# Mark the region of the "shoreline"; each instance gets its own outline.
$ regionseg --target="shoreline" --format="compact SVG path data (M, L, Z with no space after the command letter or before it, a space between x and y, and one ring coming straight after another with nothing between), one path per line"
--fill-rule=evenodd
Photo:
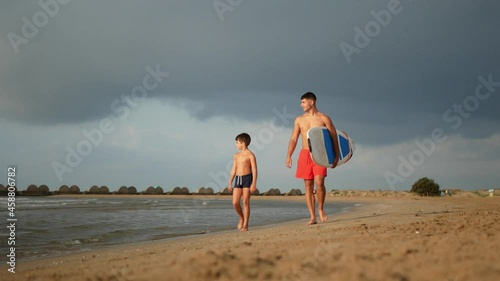
M190 234L181 234L165 238L145 240L142 241L128 242L121 244L102 245L100 246L76 250L69 252L68 251L50 254L42 256L28 257L17 258L17 262L21 263L68 256L84 254L91 252L122 247L132 247L139 245L172 241L188 238L193 238L224 233L232 233L235 229L226 229L222 230L193 232ZM191 199L195 201L210 200L222 200L230 202L233 198L230 196L226 196L188 195L129 195L125 196L116 194L109 195L89 194L83 195L69 194L50 196L53 198L88 199L100 199L104 198L113 199L144 199L167 200L184 200L188 202ZM252 201L285 201L297 203L304 202L303 207L306 211L305 196L259 196L259 198L252 198ZM275 223L269 222L265 224L261 223L250 227L253 230L260 229L277 225L295 223L303 221L307 221L307 218L294 218L289 220L281 221ZM328 215L336 215L344 213L355 208L354 203L350 203L351 205L339 208L336 212ZM193 209L200 205L198 204L193 204ZM334 204L338 200L334 200L329 202Z
M216 194L212 195L200 195L196 194L190 195L186 195L178 194L180 195L166 194L103 194L60 194L56 195L51 195L51 197L58 198L123 198L158 199L201 199L205 198L210 199L223 199L232 200L232 195L220 195ZM289 199L294 200L301 197L303 201L304 195L300 195L286 196L282 195L278 196L274 196L252 195L250 200L276 200Z
M29 263L47 260L56 260L68 258L75 256L82 256L110 251L118 251L145 246L145 247L154 246L167 243L189 242L192 240L205 239L209 239L213 236L226 235L233 233L241 233L235 229L230 229L207 233L203 233L177 236L173 237L155 240L151 240L128 243L121 245L113 245L103 246L98 249L83 250L73 253L63 253L63 254L44 257L39 257L21 260L20 263ZM305 225L309 218L304 218L302 219L297 219L290 221L281 222L271 225L259 225L251 227L251 231L266 230L266 229L276 227L285 227L289 225L293 226L294 225L301 224ZM336 214L338 215L347 213L360 206L351 206L348 211L342 211ZM304 209L306 207L304 202Z
M173 280L407 280L496 280L500 273L500 198L439 197L435 198L415 197L343 197L326 196L328 201L358 203L363 204L344 213L329 217L327 222L305 227L306 219L269 226L250 228L248 232L231 231L156 241L150 241L62 256L18 263L16 267L15 280L160 280L167 276ZM291 197L272 197L268 199L282 198L288 201ZM292 197L304 201L303 196ZM7 266L0 266L0 270L7 270Z

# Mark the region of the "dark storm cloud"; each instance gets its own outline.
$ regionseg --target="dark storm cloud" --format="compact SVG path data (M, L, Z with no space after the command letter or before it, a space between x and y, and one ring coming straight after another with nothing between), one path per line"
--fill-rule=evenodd
M224 15L224 22L220 20L211 2L183 1L168 2L106 1L73 1L64 6L29 43L20 45L17 55L11 50L2 52L5 61L0 72L0 98L8 107L2 106L0 118L31 124L71 123L99 119L113 113L110 107L113 101L129 93L147 73L144 67L160 65L162 70L172 74L148 96L180 104L191 110L193 115L201 119L224 115L260 119L271 118L274 108L281 110L286 106L291 113L300 115L299 98L306 90L318 93L320 109L328 113L367 143L381 143L390 141L384 132L391 132L391 142L427 134L436 126L454 125L443 120L442 114L474 93L480 75L486 78L491 73L494 81L500 81L499 53L500 41L496 35L500 20L496 15L500 4L492 1L400 1L400 13L392 15L390 23L348 62L339 46L343 42L354 45L355 27L361 28L374 19L370 12L385 9L390 1L353 2L349 1L318 1L307 3L300 1L246 1ZM9 47L7 32L21 33L21 17L28 17L41 8L34 2L19 4L1 4L2 25L0 32ZM470 115L475 120L484 120L483 124L498 122L499 88ZM479 134L485 136L494 132L489 126L483 126ZM479 133L463 126L463 134Z

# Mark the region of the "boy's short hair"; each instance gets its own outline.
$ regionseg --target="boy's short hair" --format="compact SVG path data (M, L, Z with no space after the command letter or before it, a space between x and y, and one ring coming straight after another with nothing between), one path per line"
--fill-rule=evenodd
M301 100L305 99L309 99L314 101L315 102L316 102L316 98L315 94L311 92L306 92L308 93L303 94L301 98Z
M251 138L249 134L245 133L242 133L238 135L235 138L235 140L245 143L246 146L248 147L251 141Z

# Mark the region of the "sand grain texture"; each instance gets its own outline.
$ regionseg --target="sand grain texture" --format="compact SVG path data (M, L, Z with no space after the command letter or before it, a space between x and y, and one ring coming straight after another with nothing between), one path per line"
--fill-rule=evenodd
M500 197L475 198L459 197L435 198L387 196L372 198L357 196L342 199L330 195L327 200L356 202L363 205L347 213L330 217L328 222L306 227L305 220L268 227L254 228L245 233L235 231L125 246L73 255L18 263L15 274L7 273L7 266L2 266L1 280L207 280L437 280L500 280ZM301 197L293 200L305 200Z

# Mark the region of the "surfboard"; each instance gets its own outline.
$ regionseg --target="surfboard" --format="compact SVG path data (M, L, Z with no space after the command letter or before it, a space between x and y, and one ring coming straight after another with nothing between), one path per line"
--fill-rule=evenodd
M335 158L338 157L338 161L337 166L341 165L350 160L355 149L355 144L347 134L343 131L337 130L337 136L339 147L339 156L335 155L334 144L327 128L322 126L310 128L307 133L308 144L312 160L318 165L325 167L332 168Z

